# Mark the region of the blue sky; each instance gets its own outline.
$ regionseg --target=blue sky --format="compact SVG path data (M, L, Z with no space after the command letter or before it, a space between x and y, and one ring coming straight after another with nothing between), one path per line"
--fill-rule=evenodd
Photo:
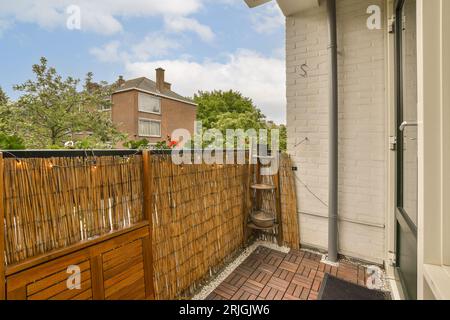
M42 1L17 0L0 2L0 85L13 99L19 95L11 87L32 77L31 67L43 55L62 75L83 78L87 72L92 71L96 80L115 81L120 74L128 78L143 76L154 79L154 68L161 66L166 69L166 80L172 83L173 90L186 96L192 96L197 90L228 89L240 90L244 95L251 97L269 118L280 123L285 121L284 18L274 2L250 10L242 0L95 0L48 0ZM74 4L80 9L81 29L68 30L67 20L75 16L66 11Z

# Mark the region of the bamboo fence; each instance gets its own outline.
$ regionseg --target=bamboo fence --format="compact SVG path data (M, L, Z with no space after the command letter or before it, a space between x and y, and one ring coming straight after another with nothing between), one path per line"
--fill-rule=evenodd
M280 170L281 200L282 223L283 237L284 245L290 248L298 250L300 246L299 219L297 208L297 200L295 180L294 172L292 170L293 164L291 158L285 154L281 157Z
M295 181L294 174L292 170L292 159L286 154L282 154L280 157L279 169L281 200L281 225L283 245L293 249L299 249L300 244L299 225L297 210L297 203ZM267 212L276 212L275 194L266 192L261 195L261 208ZM261 233L260 238L264 240L275 242L276 238L275 234ZM262 182L271 185L275 184L275 180L273 176L261 176Z
M143 167L141 154L130 157L113 156L85 158L63 158L4 159L5 250L6 264L11 265L47 252L125 228L143 220ZM248 165L174 165L168 155L154 155L150 157L152 182L152 247L155 295L155 299L171 299L189 297L202 282L221 268L245 245L243 231L244 221L245 193L247 189ZM294 180L289 157L283 155L280 167L283 241L287 245L296 249L299 245L299 233Z
M195 289L195 285L206 276L213 272L213 268L221 265L226 259L243 245L243 192L247 186L244 184L248 166L242 165L196 165L178 166L173 164L169 157L153 157L154 193L154 205L153 217L155 288L157 299L171 299L179 296L188 289Z
M225 264L239 249L245 245L243 232L244 218L244 192L248 187L247 183L248 165L195 165L179 166L172 164L170 158L164 157L152 157L154 185L153 235L154 247L155 292L158 299L170 299L190 296L204 279L213 274ZM280 165L283 243L287 246L298 249L300 241L295 189L295 180L293 176L291 159L286 155L282 155ZM265 198L263 205L270 210L274 210L275 199ZM275 237L268 236L266 240L275 241ZM272 176L264 179L272 180Z
M6 261L8 265L20 262L29 258L61 248L133 225L142 220L142 156L137 156L127 159L120 157L76 158L35 158L19 160L15 159L4 159L4 186L5 226L6 237L5 241Z

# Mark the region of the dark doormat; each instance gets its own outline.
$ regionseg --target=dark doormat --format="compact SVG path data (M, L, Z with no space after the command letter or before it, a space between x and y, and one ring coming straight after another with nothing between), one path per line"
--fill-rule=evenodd
M337 278L328 274L325 274L322 284L320 288L318 299L321 300L388 300L387 296L384 292L380 291L372 290Z

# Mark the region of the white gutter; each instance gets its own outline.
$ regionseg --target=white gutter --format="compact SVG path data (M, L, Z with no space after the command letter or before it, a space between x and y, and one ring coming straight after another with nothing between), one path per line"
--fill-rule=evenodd
M284 15L287 17L295 14L315 7L319 7L319 0L277 0L277 2Z
M305 10L320 6L319 0L276 0L279 6L285 16L290 16ZM264 4L272 0L244 0L250 8L253 8Z
M144 90L136 87L132 87L126 89L118 90L112 93L113 94L121 93L130 91L135 90L140 92L145 93L156 96L180 102L194 106L198 106L199 105L193 102L190 102L172 97L162 94L150 91Z

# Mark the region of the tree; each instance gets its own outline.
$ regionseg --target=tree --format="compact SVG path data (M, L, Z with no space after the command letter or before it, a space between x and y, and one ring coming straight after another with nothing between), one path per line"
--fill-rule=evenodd
M5 92L3 90L1 86L0 87L0 106L6 105L9 101L9 99Z
M279 148L282 152L287 150L287 129L285 125L284 124L278 125L271 121L266 122L266 126L269 131L269 142L271 138L271 133L273 129L278 129L279 131Z
M7 150L12 150L25 149L25 146L23 141L20 137L13 135L8 135L4 133L0 133L0 149Z
M261 112L259 108L255 106L250 98L245 97L240 93L232 90L224 92L225 91L217 91L207 92L200 91L194 97L194 101L198 104L197 117L197 121L202 121L203 129L219 129L225 137L226 129L242 129L245 131L249 129L254 129L257 131L260 129L267 129L270 137L270 130L276 129L280 129L280 149L286 151L286 127L283 125L279 126L270 121L265 120L265 115Z
M14 86L14 89L24 93L18 100L14 109L20 129L19 135L24 139L27 147L38 148L63 147L66 141L83 141L82 145L93 147L104 147L108 145L114 145L124 137L116 128L108 115L100 110L110 106L111 102L109 98L111 93L109 87L104 83L98 84L92 83L93 73L88 73L81 92L77 91L80 81L71 77L64 79L58 74L55 68L48 67L46 58L40 58L40 64L33 65L32 69L36 79L27 81L23 84Z
M262 113L253 103L251 99L244 97L241 93L230 90L231 91L217 91L207 92L199 91L194 97L194 101L198 104L197 115L197 120L202 122L204 129L220 129L224 134L226 129L242 129L246 130L251 129L260 129L263 125L263 121L265 117Z
M10 150L19 149L25 149L24 141L17 135L15 130L17 125L15 116L14 107L10 102L9 98L6 94L0 86L0 149L6 149Z
M126 147L130 149L145 149L149 148L150 143L149 140L145 139L137 140L132 140L128 141L124 144L125 146Z
M1 87L0 88L0 133L6 135L7 132L9 128L10 112L9 103L9 99L8 97Z

